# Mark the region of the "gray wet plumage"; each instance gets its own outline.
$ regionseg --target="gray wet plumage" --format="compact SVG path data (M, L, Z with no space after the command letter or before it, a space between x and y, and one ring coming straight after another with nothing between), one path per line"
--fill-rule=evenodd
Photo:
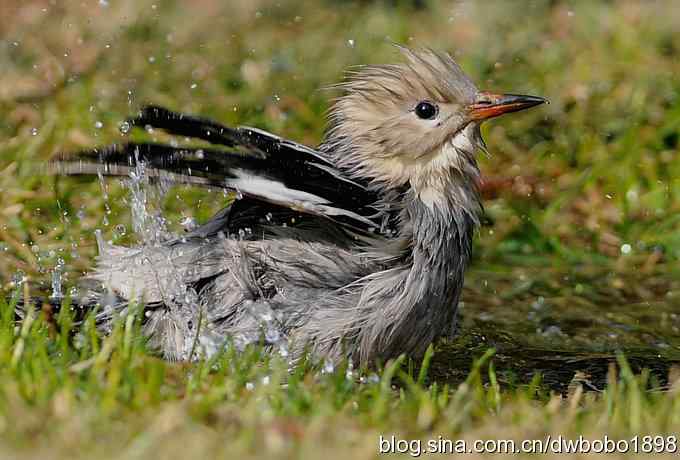
M97 266L84 282L79 305L100 305L97 321L104 330L136 300L146 305L143 331L152 346L168 359L181 360L213 353L229 342L239 347L258 341L294 358L307 349L317 358L335 361L346 356L363 365L405 354L418 357L437 338L454 334L457 306L471 252L471 241L482 210L477 186L480 175L475 156L484 146L478 125L485 119L545 102L542 98L480 92L450 56L432 51L401 48L405 63L356 67L338 87L343 93L329 111L329 125L321 146L312 149L252 128L230 128L211 121L150 106L128 122L210 142L216 148L174 147L157 144L124 144L94 150L58 160L55 170L63 174L99 174L163 179L237 191L235 201L204 225L184 235L165 235L131 248L110 245L100 238Z

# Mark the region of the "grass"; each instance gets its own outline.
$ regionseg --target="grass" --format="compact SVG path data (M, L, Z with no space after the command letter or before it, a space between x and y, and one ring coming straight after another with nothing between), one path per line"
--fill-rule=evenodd
M55 322L47 322L43 313L16 329L12 305L5 303L1 307L0 346L0 452L10 458L149 458L197 458L344 457L372 458L377 454L379 436L426 441L430 439L515 439L542 439L551 436L628 439L638 434L676 436L680 420L680 376L670 376L675 384L661 392L647 373L634 376L623 356L610 368L607 387L601 394L587 393L576 383L565 396L544 392L537 377L529 385L501 390L495 376L492 348L477 359L463 382L454 387L428 380L429 353L418 370L400 360L388 364L379 374L346 368L326 369L303 363L289 373L287 362L252 347L239 356L229 349L209 361L183 365L168 363L148 355L138 335L139 314L133 313L121 320L106 339L95 333L90 320L74 334L69 309L62 310Z
M479 159L489 182L485 190L488 224L480 230L461 308L464 334L456 349L439 343L429 368L418 363L391 364L375 373L337 369L330 373L306 364L289 375L286 364L262 355L257 349L193 364L166 363L149 355L135 333L135 316L121 323L109 338L97 337L87 325L75 334L65 313L51 323L43 314L15 329L8 304L3 303L0 354L0 452L7 457L202 457L315 457L376 456L380 434L414 438L541 438L547 434L623 437L680 432L678 375L640 372L619 354L600 392L582 392L577 375L564 395L551 392L534 371L517 363L525 350L611 353L641 349L676 361L680 354L680 193L678 152L680 125L680 33L680 10L673 1L535 1L518 8L509 2L428 2L424 10L410 2L266 1L221 3L214 1L24 2L9 0L0 3L0 284L5 295L17 292L13 279L27 277L30 290L49 289L49 272L63 261L67 286L91 267L96 252L93 231L100 227L109 240L134 243L125 189L114 182L105 183L106 195L97 181L48 177L39 165L56 153L121 140L117 123L146 101L208 116L230 123L254 125L312 145L323 135L323 114L333 93L316 89L338 81L347 65L393 61L397 56L388 41L425 45L452 52L480 87L547 96L550 106L487 124L483 132L493 156ZM205 221L228 198L179 186L163 197L160 207L175 229L186 215ZM508 348L498 335L507 333L514 345ZM496 346L496 356L484 355L489 346ZM522 376L507 375L508 365ZM456 370L456 378L441 377Z

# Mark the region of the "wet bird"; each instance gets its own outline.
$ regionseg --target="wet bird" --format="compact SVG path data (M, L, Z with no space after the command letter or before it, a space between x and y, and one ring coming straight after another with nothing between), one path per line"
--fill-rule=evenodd
M349 72L346 81L336 86L344 93L332 104L324 140L313 149L254 128L225 126L213 121L150 106L123 124L126 130L140 127L207 142L211 146L189 147L151 143L117 144L62 157L54 165L57 173L151 178L235 191L236 199L205 224L185 234L161 238L132 248L111 245L100 238L97 266L84 282L81 297L74 300L83 307L99 305L96 321L105 330L136 301L144 305L143 331L152 347L168 359L185 360L215 352L230 342L241 347L253 341L296 358L307 350L316 358L335 362L345 357L363 365L396 357L403 353L417 358L436 339L454 334L457 307L471 253L471 242L482 211L478 189L480 175L475 154L485 148L479 125L487 119L545 103L541 97L480 91L447 53L399 47L404 59L399 64L361 66Z

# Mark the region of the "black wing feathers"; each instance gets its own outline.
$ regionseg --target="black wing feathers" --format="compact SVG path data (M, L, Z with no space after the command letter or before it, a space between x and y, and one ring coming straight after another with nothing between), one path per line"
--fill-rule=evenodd
M208 119L170 111L170 110L157 106L147 106L139 112L138 116L127 120L127 123L134 127L151 127L164 130L171 134L201 139L214 144L229 146L234 146L239 144L239 136L235 130Z
M322 215L356 230L374 232L380 230L378 212L374 206L379 197L371 190L351 180L338 171L329 160L316 150L253 128L231 128L207 119L178 113L156 106L149 106L140 111L138 116L127 121L131 126L161 129L171 134L199 139L212 143L216 148L178 147L154 143L128 143L82 151L71 157L63 158L56 163L56 173L72 175L84 174L127 175L141 162L150 176L164 176L174 181L206 186L235 189L251 199L275 205L278 210L291 209L291 216L303 213ZM238 220L239 216L232 212L229 219Z

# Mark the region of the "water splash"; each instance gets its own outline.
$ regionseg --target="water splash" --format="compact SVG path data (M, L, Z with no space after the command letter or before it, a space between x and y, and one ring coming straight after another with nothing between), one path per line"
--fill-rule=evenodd
M62 287L62 276L65 264L64 260L62 258L58 258L57 263L55 267L52 272L51 289L52 287L50 298L56 300L60 300L64 297Z
M333 373L335 369L333 361L328 359L325 359L323 366L321 370L322 374L329 374Z
M197 228L197 223L195 219L191 216L185 216L180 222L180 223L186 232L189 232Z
M159 210L154 210L150 205L149 195L152 190L150 186L145 163L139 159L139 150L134 150L136 167L130 174L130 178L127 185L130 192L130 203L132 222L132 226L136 234L141 238L143 245L157 246L172 238L172 235L168 232L166 219L164 218ZM160 202L163 194L162 187L156 188L157 196L150 198L156 198L155 202Z
M118 236L119 238L125 236L127 232L127 230L124 224L117 224L114 228L114 232L117 238Z
M127 190L131 216L130 230L139 240L140 261L149 265L158 278L163 280L161 294L165 308L164 313L178 329L178 335L183 338L180 343L179 359L195 360L209 357L219 352L229 343L241 351L251 344L257 344L264 340L265 346L273 352L286 359L289 355L289 340L282 327L282 319L275 309L266 301L246 301L240 314L245 315L247 327L230 337L210 322L207 313L212 306L205 303L190 280L195 280L198 274L192 272L195 268L185 260L187 238L171 233L167 227L167 221L159 207L163 197L170 191L172 183L167 180L150 180L145 162L140 160L139 151L135 151L134 167L125 183ZM111 295L109 299L103 299L102 304L105 312L118 315L126 313L123 305L117 304L120 300ZM95 234L100 254L110 254L115 249L110 242L106 242L100 229ZM180 223L188 232L198 226L193 217L187 216ZM55 270L53 292L62 295L60 272ZM128 229L120 225L112 230L117 237L125 235ZM252 235L252 229L242 229L241 239L246 239ZM109 198L102 177L100 177L105 198ZM205 244L219 244L213 240ZM171 240L179 244L168 245ZM222 234L218 238L227 238Z

